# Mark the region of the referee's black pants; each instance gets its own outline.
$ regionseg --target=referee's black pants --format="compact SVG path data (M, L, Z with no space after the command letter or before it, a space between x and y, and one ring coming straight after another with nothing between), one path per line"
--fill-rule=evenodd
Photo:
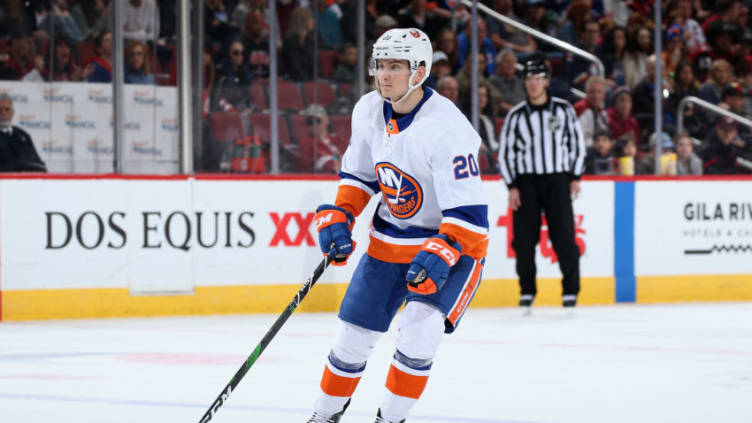
M541 210L545 213L549 235L558 258L562 276L563 295L577 295L580 289L579 250L575 242L575 232L572 202L570 195L570 175L563 173L545 175L519 175L516 179L516 185L520 193L521 205L513 214L513 236L512 245L516 253L516 270L518 274L522 294L535 296L537 292L536 279L535 249L540 239L541 219Z

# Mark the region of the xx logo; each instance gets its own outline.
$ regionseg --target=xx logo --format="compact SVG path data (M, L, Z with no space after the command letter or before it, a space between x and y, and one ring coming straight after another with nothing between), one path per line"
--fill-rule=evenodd
M280 242L285 246L300 246L304 243L308 246L314 246L316 245L309 229L315 217L315 213L309 212L304 216L298 212L286 212L281 216L275 212L269 212L270 216L275 226L275 233L269 245L270 246L277 246ZM299 230L293 240L288 232L288 226L291 220L294 220Z

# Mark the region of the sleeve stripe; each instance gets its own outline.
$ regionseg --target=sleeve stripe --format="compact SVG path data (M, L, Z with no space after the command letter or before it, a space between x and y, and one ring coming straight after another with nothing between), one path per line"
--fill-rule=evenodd
M370 196L372 196L376 193L369 186L357 180L351 179L341 179L339 183L340 186L351 186L360 189Z
M464 229L474 232L481 235L486 235L488 232L488 228L486 228L474 225L466 221L453 217L444 217L441 222L443 224L452 224L463 228Z
M340 207L344 208L352 213L357 218L365 208L374 194L369 194L370 190L365 190L360 187L347 184L340 184L338 188L335 204Z
M488 218L488 205L467 205L441 211L444 218L445 219L450 217L467 223L475 227L487 229L489 227Z
M456 225L452 222L442 222L439 228L439 233L448 235L455 241L459 243L462 248L462 253L474 256L479 252L477 250L480 245L483 251L481 256L485 256L485 245L487 244L488 236L487 234L481 234L467 229L461 226Z
M372 195L376 193L380 192L380 187L377 181L366 181L354 175L344 172L339 173L340 180L340 184L342 184L346 181L352 181L351 185L358 187L369 193ZM356 182L362 184L363 188L359 185L355 185Z

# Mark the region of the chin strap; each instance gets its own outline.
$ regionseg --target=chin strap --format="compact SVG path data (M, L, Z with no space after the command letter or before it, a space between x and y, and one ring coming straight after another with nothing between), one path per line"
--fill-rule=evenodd
M409 87L405 94L404 94L398 99L396 101L391 99L391 97L386 97L382 94L379 82L377 77L375 77L376 86L379 93L383 100L393 105L398 104L407 98L413 91L421 86L422 84L412 85L412 81L414 78L417 71L416 69L415 71L411 71L409 79L410 83Z

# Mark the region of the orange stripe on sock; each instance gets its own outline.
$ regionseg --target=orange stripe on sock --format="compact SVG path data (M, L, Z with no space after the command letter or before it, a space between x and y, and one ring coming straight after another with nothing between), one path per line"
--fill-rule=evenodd
M400 396L416 399L418 399L422 393L428 381L428 376L417 376L409 374L398 369L393 365L391 365L386 384L387 389L394 394Z
M460 299L454 309L450 311L448 318L449 321L454 325L467 307L472 296L476 289L479 282L482 265L480 261L476 260L475 268L466 287L461 294Z
M346 397L352 396L359 382L360 377L353 378L340 376L333 373L325 365L324 373L321 382L321 388L324 393L331 396Z

